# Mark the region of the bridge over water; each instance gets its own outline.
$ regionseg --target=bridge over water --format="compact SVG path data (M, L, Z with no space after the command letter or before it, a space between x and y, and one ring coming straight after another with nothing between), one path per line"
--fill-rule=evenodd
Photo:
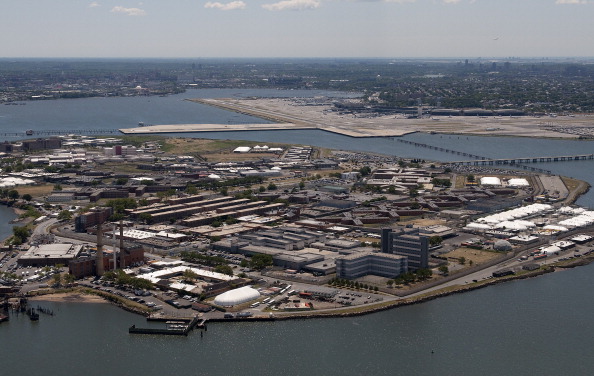
M392 138L392 140L417 147L425 148L442 152L474 158L474 160L447 162L449 164L455 165L486 166L505 165L535 172L551 174L551 171L540 168L528 166L525 166L524 163L550 162L557 161L552 159L563 158L566 158L562 160L575 160L568 158L577 157L586 157L578 160L594 159L594 154L576 156L558 157L540 157L544 160L537 160L540 158L524 158L502 159L493 159L488 157L446 148L418 142L397 138Z
M558 156L532 157L509 158L493 159L472 160L462 161L449 162L453 164L470 165L507 165L531 163L563 162L572 161L594 160L594 154L582 154L580 155Z

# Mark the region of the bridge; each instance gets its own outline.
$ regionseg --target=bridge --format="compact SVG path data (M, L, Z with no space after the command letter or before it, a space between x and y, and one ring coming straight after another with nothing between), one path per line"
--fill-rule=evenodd
M513 165L531 163L563 162L569 161L573 161L594 160L594 154L580 154L582 155L559 156L531 157L510 158L494 159L471 160L448 162L452 164L467 165Z
M434 150L447 153L459 155L482 160L487 160L490 158L470 153L458 151L442 147L430 145L428 144L411 141L398 138L392 138L392 140L402 143L411 145L416 147L420 147Z
M481 166L486 166L505 165L535 172L547 174L551 174L551 171L540 168L522 165L525 163L552 162L558 160L552 160L558 158L571 158L571 156L564 157L541 157L545 160L537 160L540 158L525 158L503 159L494 159L470 153L455 150L423 143L396 138L393 138L392 140L417 147L420 147L447 153L474 158L475 160L447 162L447 164L456 165ZM590 155L572 156L575 157L586 157L590 156L592 158L582 158L585 159L593 159L594 154ZM571 159L563 159L566 160L573 160Z

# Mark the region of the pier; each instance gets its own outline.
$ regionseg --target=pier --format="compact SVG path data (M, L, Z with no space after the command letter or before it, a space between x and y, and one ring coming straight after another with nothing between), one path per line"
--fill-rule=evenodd
M142 334L165 335L180 335L187 336L190 331L197 327L201 328L205 328L206 320L196 316L191 319L184 319L178 318L173 321L166 318L160 319L152 319L149 321L161 321L166 320L166 328L138 328L134 325L129 328L129 334Z

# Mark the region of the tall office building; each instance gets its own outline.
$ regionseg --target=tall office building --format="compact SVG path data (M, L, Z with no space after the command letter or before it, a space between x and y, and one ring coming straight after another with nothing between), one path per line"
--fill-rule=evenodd
M428 267L429 242L427 237L419 234L419 229L409 228L396 228L398 229L383 228L381 235L381 249L383 253L393 254L407 257L408 263L409 270L415 270Z

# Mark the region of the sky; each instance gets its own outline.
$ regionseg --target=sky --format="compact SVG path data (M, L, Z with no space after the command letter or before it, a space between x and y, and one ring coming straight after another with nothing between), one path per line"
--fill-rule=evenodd
M372 57L385 58L425 57L530 57L594 57L594 0L216 0L145 0L141 2L125 0L2 0L0 11L0 57L46 57L123 58L127 57L186 58L233 57L260 58L282 58L286 57L325 58Z

